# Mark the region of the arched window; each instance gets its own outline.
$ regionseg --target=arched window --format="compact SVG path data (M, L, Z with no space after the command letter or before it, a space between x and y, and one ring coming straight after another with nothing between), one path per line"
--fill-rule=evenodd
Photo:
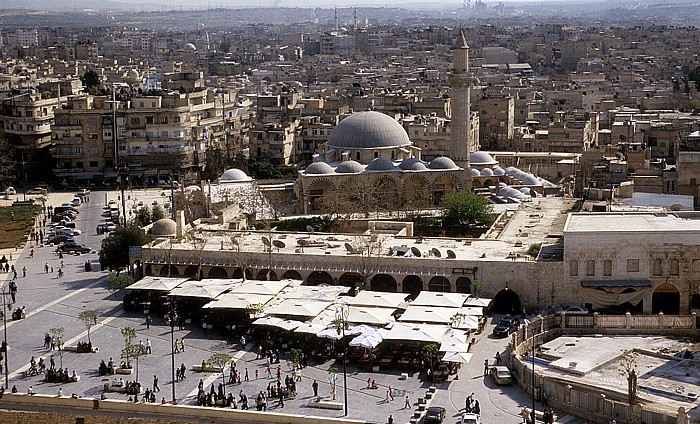
M612 260L608 259L606 259L605 261L604 259L603 269L604 267L603 272L604 276L611 276L612 274Z
M576 260L571 260L569 264L570 270L570 276L578 276L578 261Z
M589 276L595 276L595 260L587 260L586 265L586 275Z
M673 276L678 276L679 274L679 260L676 259L672 259L670 262L670 274Z
M652 273L653 276L661 276L662 274L662 260L657 258L653 260Z

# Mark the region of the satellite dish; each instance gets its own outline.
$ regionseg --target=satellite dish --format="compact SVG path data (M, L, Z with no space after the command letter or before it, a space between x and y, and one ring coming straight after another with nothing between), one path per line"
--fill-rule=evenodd
M286 244L280 240L274 240L273 239L272 244L279 249L287 247L286 246Z
M411 253L416 257L422 257L422 255L419 249L415 247L411 247Z
M301 247L308 245L307 240L303 239L299 239L298 241L297 239L297 245L299 246L303 246Z
M265 236L263 236L262 239L263 244L267 247L271 247L271 244L269 239Z
M450 259L455 259L456 257L456 256L455 252L451 250L447 250L447 258Z
M312 233L316 232L315 231L314 227L310 225L307 225L306 228L307 232Z
M351 244L346 242L344 245L344 246L349 254L354 254L356 253L354 248Z
M441 252L436 248L432 248L431 250L431 254L436 257L439 258L441 258Z

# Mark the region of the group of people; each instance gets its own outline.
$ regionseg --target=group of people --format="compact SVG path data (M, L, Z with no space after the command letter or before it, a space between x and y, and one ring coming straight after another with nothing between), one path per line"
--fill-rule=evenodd
M471 413L480 414L480 406L479 401L475 399L473 391L466 399L465 406L465 412L467 413Z
M59 368L57 369L48 369L46 372L46 381L52 383L62 383L77 382L79 379L77 374L75 370L70 374L67 368L63 369Z
M110 358L108 363L106 363L102 359L98 367L98 371L100 376L109 375L115 375L117 370L116 362L111 358ZM131 361L122 361L120 365L120 369L132 369L133 367Z

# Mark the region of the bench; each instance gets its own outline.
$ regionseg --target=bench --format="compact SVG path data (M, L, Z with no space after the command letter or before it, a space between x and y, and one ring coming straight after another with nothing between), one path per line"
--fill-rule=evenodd
M126 386L114 386L108 383L104 384L104 391L106 392L127 393L127 389ZM141 387L140 386L138 394L142 392Z
M133 368L116 368L116 374L129 375L131 375L133 372Z
M66 352L72 352L85 353L89 353L87 352L79 352L77 346L73 346L65 345L63 347L62 345L62 350ZM96 347L93 347L91 351L92 353L96 353L100 350Z
M220 367L208 366L203 367L200 365L193 365L191 369L191 371L196 372L205 372L218 373L222 373L224 368Z
M307 407L314 408L334 410L344 410L344 403L326 399L317 399L319 400L312 401L306 404Z

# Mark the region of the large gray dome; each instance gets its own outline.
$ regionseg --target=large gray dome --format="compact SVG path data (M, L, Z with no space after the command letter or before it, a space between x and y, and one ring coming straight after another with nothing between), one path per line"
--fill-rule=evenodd
M222 174L220 178L220 182L232 182L249 181L253 179L243 171L235 168L232 168L227 170Z
M174 236L176 233L177 225L175 221L167 218L164 218L157 221L152 225L151 230L151 234L155 236Z
M367 171L396 171L397 169L391 160L383 157L379 157L374 159L370 162L366 168Z
M410 145L411 143L405 130L400 123L389 116L382 113L371 111L366 111L354 114L344 119L334 128L329 137L327 143L328 147L357 149L395 147Z
M495 161L491 155L485 152L478 151L471 154L470 158L470 162L471 166L475 166L479 167L496 165L499 163Z
M305 173L307 175L316 175L329 174L333 172L333 169L327 163L323 162L314 162L306 168Z
M438 157L432 160L428 165L430 169L437 170L449 170L458 168L454 162L450 158L442 156L444 157Z

